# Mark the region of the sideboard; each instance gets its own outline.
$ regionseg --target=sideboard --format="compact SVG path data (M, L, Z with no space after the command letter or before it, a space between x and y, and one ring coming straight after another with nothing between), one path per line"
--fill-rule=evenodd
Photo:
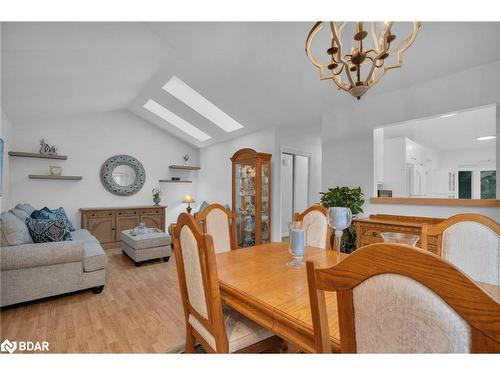
M426 248L437 255L437 237L427 236L427 226L438 224L445 219L440 218L436 218L409 216L378 214L374 214L366 218L362 218L353 220L356 228L356 248L375 243L384 242L380 234L382 232L393 232L418 235L420 238L416 245L418 247Z
M166 206L129 206L127 207L100 207L80 208L81 216L81 228L86 229L94 236L98 239L104 249L119 247L121 243L120 235L123 230L135 228L139 223L143 223L150 228L157 228L165 231Z

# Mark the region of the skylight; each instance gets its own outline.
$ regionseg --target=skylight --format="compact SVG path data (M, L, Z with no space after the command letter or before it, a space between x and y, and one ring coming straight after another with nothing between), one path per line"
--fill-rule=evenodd
M243 128L243 126L220 109L176 76L173 76L163 87L163 89L206 118L220 128L227 132L231 132Z
M143 107L151 112L187 134L201 142L211 139L211 136L205 133L166 108L151 99L149 99L144 105Z

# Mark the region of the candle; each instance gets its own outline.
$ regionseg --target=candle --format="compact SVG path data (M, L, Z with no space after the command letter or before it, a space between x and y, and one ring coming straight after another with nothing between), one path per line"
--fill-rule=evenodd
M294 256L303 256L304 254L304 229L295 228L293 229L292 230L291 236L292 244L292 253L293 251Z

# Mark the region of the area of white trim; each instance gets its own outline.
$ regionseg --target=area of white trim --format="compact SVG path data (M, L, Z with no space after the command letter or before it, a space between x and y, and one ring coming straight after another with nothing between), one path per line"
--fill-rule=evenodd
M206 118L220 128L227 132L231 132L243 128L243 126L215 105L176 76L173 76L163 87L163 89L173 96Z
M190 136L201 142L211 139L211 136L207 134L188 122L166 108L155 101L150 99L142 106L146 109Z

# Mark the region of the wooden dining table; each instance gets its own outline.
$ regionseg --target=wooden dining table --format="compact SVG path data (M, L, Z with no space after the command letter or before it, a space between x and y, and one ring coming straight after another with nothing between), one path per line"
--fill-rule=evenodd
M222 299L225 303L262 326L270 330L287 341L297 346L306 352L314 352L314 341L311 312L310 308L306 269L291 269L285 264L291 260L287 243L268 243L255 246L217 254L216 259ZM336 296L336 292L327 292L326 297L327 313L329 321L330 337L333 352L340 352L340 339ZM313 261L318 268L325 268L333 266L339 262L335 252L313 247L306 247L304 261ZM491 296L500 304L500 287L495 285L478 283ZM349 255L340 254L340 261Z

